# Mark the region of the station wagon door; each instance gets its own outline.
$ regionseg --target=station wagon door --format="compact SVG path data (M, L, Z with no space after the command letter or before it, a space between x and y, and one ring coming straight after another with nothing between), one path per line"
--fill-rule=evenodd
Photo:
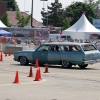
M39 63L42 64L46 64L47 62L48 50L48 45L43 45L41 46L35 51L33 55L33 60L35 64L35 60L38 59Z
M49 45L48 58L48 63L53 64L59 64L60 62L61 54L61 50L58 45L52 45L50 46ZM52 48L52 46L54 46L54 50L50 49ZM58 50L56 50L56 46L58 47Z
M71 62L72 63L76 64L82 62L84 54L81 50L79 46L73 46L73 47L72 51L69 46L70 45L65 45L67 46L61 46L63 52L61 54L61 60L66 60Z

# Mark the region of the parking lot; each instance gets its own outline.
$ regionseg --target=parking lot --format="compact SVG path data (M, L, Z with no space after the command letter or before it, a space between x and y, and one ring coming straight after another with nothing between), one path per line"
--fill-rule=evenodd
M22 66L21 66L19 62L17 62L13 61L13 55L9 56L7 56L3 55L3 61L0 62L0 100L100 100L100 64L89 65L86 69L81 69L77 66L73 66L73 68L68 69L64 69L60 67L62 66L58 66L50 65L48 69L49 73L43 73L45 70L45 66L40 66L41 75L42 79L41 81L34 81L36 73L37 68L34 68L34 65ZM14 83L16 71L18 71L19 77L19 85L18 83ZM32 66L33 77L26 77L29 75L30 67Z

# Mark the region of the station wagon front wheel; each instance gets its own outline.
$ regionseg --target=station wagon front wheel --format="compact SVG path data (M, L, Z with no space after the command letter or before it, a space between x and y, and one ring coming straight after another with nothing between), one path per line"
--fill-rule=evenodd
M64 68L68 68L72 67L72 64L68 61L62 61L62 67Z
M26 57L22 56L21 58L20 56L20 64L23 65L28 65L28 61Z

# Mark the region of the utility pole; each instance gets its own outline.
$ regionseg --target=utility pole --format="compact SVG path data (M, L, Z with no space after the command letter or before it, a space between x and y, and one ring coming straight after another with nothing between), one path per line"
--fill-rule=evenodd
M32 0L31 11L31 28L33 25L33 0Z
M48 8L48 2L47 5L47 28L48 26L48 15L49 17Z

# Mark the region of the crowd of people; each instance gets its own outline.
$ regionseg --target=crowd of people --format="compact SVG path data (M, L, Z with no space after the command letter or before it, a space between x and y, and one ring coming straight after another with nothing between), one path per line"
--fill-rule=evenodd
M62 38L55 40L55 41L51 39L38 39L40 38L34 39L23 39L19 40L18 38L14 37L0 36L0 43L4 44L8 43L6 44L19 44L23 43L26 44L31 44L38 45L42 44L46 42L64 42L62 41L71 42L77 42L84 43L82 42L89 43L93 43L98 46L100 46L100 40L90 40L88 39L84 40L80 39L76 39L66 40ZM95 41L97 42L94 42Z
M16 44L17 40L17 38L14 38L5 36L1 36L0 39L0 43L4 44L8 43L12 44Z

